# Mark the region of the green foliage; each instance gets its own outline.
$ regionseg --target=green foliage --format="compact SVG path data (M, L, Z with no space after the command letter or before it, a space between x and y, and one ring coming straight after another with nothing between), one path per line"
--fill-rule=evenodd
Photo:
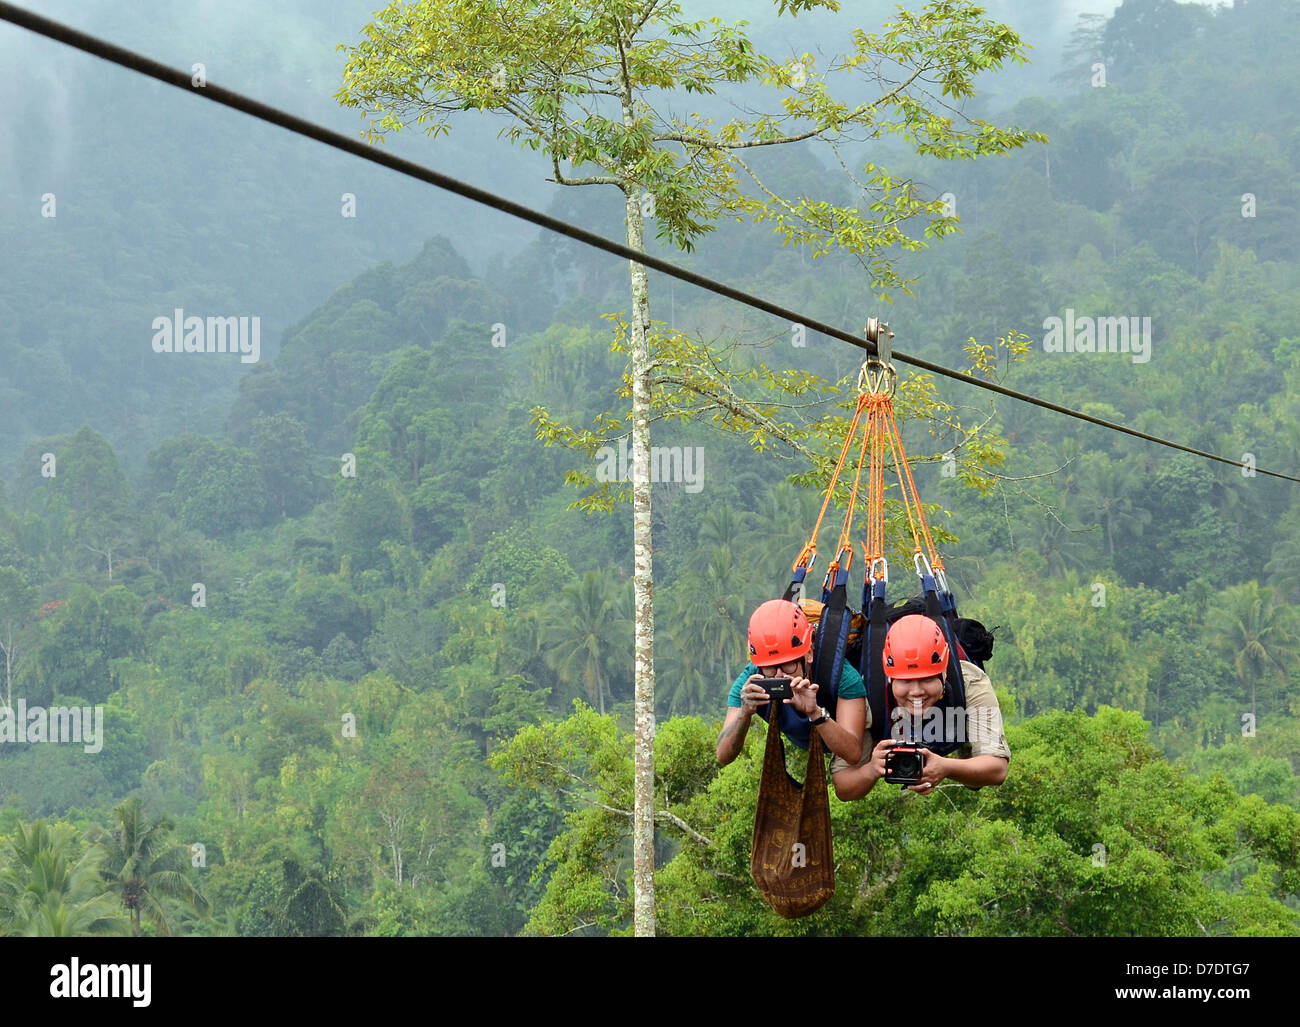
M1243 739L1220 747L1197 750L1187 755L1181 762L1190 770L1204 776L1219 772L1241 796L1255 795L1271 804L1285 804L1300 809L1300 780L1287 760L1279 757L1252 752L1249 740Z
M1224 568L1240 557L1241 543L1238 529L1232 522L1224 519L1209 500L1213 488L1214 476L1202 461L1180 454L1172 457L1168 466L1158 472L1139 494L1138 502L1150 512L1151 522L1159 528L1127 563L1129 580L1145 581L1167 591L1178 591L1193 577L1204 575L1217 585L1228 581ZM1192 558L1192 553L1214 553L1215 559L1209 562Z
M767 908L749 880L748 863L762 741L757 737L736 762L718 771L713 761L714 729L690 717L665 723L656 762L662 819L691 828L663 861L657 880L661 929L672 934L711 935L1149 935L1300 934L1300 922L1286 903L1295 899L1300 876L1300 812L1233 792L1220 778L1201 781L1168 764L1146 740L1147 726L1137 715L1104 707L1095 714L1050 712L1008 729L1014 760L1004 786L974 791L950 784L928 799L880 786L860 803L832 803L838 886L833 902L805 920L784 921ZM628 921L625 850L630 769L626 744L611 721L581 707L567 722L523 731L492 762L518 787L571 795L579 804L538 868L550 871L546 892L531 913L529 933L618 932ZM1242 865L1253 867L1248 876L1232 875Z
M522 525L515 525L509 530L491 538L484 547L482 559L467 577L464 586L468 601L473 603L490 602L495 607L509 610L534 608L544 603L573 583L574 573L568 557L560 550L543 542L536 531Z
M352 47L337 100L369 117L367 139L383 142L386 132L421 125L433 137L450 132L449 114L471 108L502 111L514 118L507 137L552 158L555 181L571 185L609 185L653 199L656 238L688 252L719 220L733 216L771 223L783 242L808 246L814 259L836 249L861 260L882 299L913 284L897 272L891 250L916 251L957 228L940 200L921 198L912 181L868 162L860 188L875 198L867 207L776 195L740 153L746 148L863 133L868 139L897 134L919 155L950 160L1006 153L1045 136L937 112L936 97L908 87L926 71L937 78L942 98L971 98L977 73L1025 61L1025 48L1015 31L983 18L983 10L969 3L933 3L917 14L900 10L883 35L854 32L853 52L822 72L808 53L790 66L758 53L744 34L745 22L727 26L718 18L686 22L680 5L580 4L575 8L467 12L442 0L427 0L412 7L396 3L379 12L361 42ZM704 415L724 430L748 435L758 452L779 440L810 458L805 426L777 422L775 406L828 385L811 375L729 367L731 355L659 327L650 343L649 377L654 415L683 419ZM663 117L644 97L661 88L710 94L718 83L758 83L781 90L784 114L732 119L715 129L709 116ZM592 457L631 420L608 412L596 415L593 430L577 430L537 406L531 412L537 435L548 447L558 442ZM881 59L915 71L904 83L853 109L831 97L828 82L875 66ZM589 511L606 510L629 493L578 468L568 473L569 484L595 489L576 504ZM617 84L622 121L591 113L582 100ZM418 474L422 456L410 457L411 443L385 431L391 453ZM420 441L439 420L426 404L419 418L402 418ZM975 467L997 464L1001 455L970 440ZM756 399L737 394L736 385L754 382L769 393ZM429 55L418 74L405 55ZM778 12L795 14L813 4L782 4ZM622 351L627 326L619 324L613 347ZM914 220L925 223L918 237L905 229ZM629 239L639 242L642 229L629 223ZM574 46L570 20L584 25ZM741 192L741 175L753 182L754 192ZM565 39L561 61L550 50ZM786 122L812 127L789 133ZM599 173L577 175L588 164Z
M69 591L67 601L38 624L28 659L20 669L16 683L19 691L31 705L48 705L58 696L79 696L93 703L103 702L118 686L118 678L111 661L138 654L142 640L140 600L120 585L98 594L84 585L74 585Z
M346 913L335 882L319 868L304 867L290 857L272 863L255 876L247 901L247 912L239 919L238 928L241 937L337 937L347 933Z
M575 701L575 713L564 721L525 728L488 761L513 786L536 791L569 808L564 818L568 828L553 840L533 876L534 885L546 880L545 891L523 930L525 934L618 933L630 923L631 899L626 878L631 869L627 851L631 827L631 737L621 732L612 720ZM715 765L713 733L698 721L680 719L666 722L656 734L656 820L677 837L685 836L684 845L697 844L695 831L677 813L704 787L706 771Z
M625 697L630 688L630 670L625 660L621 665L610 660L609 653L628 653L631 647L631 622L623 611L629 606L627 583L612 581L609 576L593 570L586 573L583 578L564 587L544 618L542 630L546 638L547 658L563 684L581 684L588 702L604 713L606 694L613 695L610 679L617 678Z
M349 571L354 568L359 572L385 566L384 543L388 541L409 542L412 537L411 533L409 503L402 494L399 486L394 480L367 476L362 480L343 479L339 486L337 545L347 561Z
M675 934L785 933L853 935L1073 935L1300 934L1300 923L1286 903L1294 900L1297 812L1182 775L1145 741L1147 726L1136 715L1102 707L1094 718L1081 713L1050 712L1007 730L1014 757L1007 781L1001 788L973 791L946 784L930 799L878 786L863 802L833 805L838 887L833 902L806 920L783 922L766 908L747 879L748 846L759 757L743 758L721 772L687 813L715 841L713 848L687 847L661 872L662 925ZM1221 883L1213 878L1243 860L1260 860L1258 876Z
M80 523L89 518L114 519L124 515L129 495L126 480L112 447L105 438L88 426L83 426L55 451L57 472L47 482L51 495L63 497Z
M250 447L260 468L270 513L283 517L294 516L307 512L312 506L317 485L310 468L312 455L304 425L295 418L284 415L257 418L253 421Z
M1083 709L1092 713L1103 703L1141 711L1145 706L1154 653L1131 637L1136 596L1115 580L1100 575L1096 581L1085 581L1076 572L1043 581L1036 595L1026 592L1022 583L1033 567L1026 560L1018 566L1011 563L989 575L979 608L986 623L1002 625L995 648L998 682L1015 696L1018 711L1028 716L1050 709Z
M237 531L258 526L264 522L268 514L267 499L257 458L252 451L221 444L210 443L199 452L192 454L180 467L175 486L177 518L187 527L212 537L227 537Z
M461 325L427 349L409 348L397 352L362 413L355 452L365 477L377 476L400 482L411 542L422 549L432 549L446 542L465 523L464 510L476 507L479 500L479 468L490 462L490 439L478 423L488 417L487 404L499 389L498 375L482 337ZM461 384L454 398L446 391L445 367L454 359Z
M24 574L15 566L0 566L0 646L5 663L5 705L11 705L13 675L20 657L20 641L19 630L25 626L36 606L37 590L29 584Z
M59 822L52 824L39 820L31 824L18 823L4 839L0 854L0 936L78 937L96 935L119 935L128 933L130 925L100 881L101 851L86 847L71 824Z
M148 823L139 799L130 799L113 810L115 820L111 830L97 832L102 858L99 871L109 890L120 899L131 920L133 934L140 936L142 917L167 936L172 933L162 900L166 898L183 900L199 913L208 912L208 903L187 876L190 859L190 847L169 843L169 836L175 826L170 819L162 816Z
M1277 602L1273 591L1252 581L1224 590L1210 611L1211 635L1221 653L1232 665L1243 691L1249 698L1252 717L1257 714L1256 702L1258 686L1263 683L1269 692L1286 685L1288 678L1287 668L1300 654L1300 625L1291 606ZM1275 710L1282 704L1275 699L1272 706Z
M362 640L367 633L365 617L350 579L342 575L317 576L303 573L289 591L281 620L270 629L273 639L294 647L324 650L334 637L341 635L355 642Z
M323 650L321 656L323 670L326 675L347 680L355 680L364 674L365 666L358 648L346 635L339 632Z

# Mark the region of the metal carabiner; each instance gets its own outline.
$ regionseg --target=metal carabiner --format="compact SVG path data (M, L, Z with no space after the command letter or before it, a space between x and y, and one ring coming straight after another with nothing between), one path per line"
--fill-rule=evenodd
M892 364L885 364L873 358L870 358L861 365L858 382L858 389L860 393L893 395L896 389L897 381L897 373Z
M933 572L929 562L922 552L916 551L914 558L914 563L918 577L923 577L926 573L933 577ZM923 572L920 565L923 561L925 565L925 571Z
M846 572L850 569L853 556L853 550L851 545L840 549L836 557L836 562L840 568Z
M868 578L876 579L876 568L879 563L882 569L878 578L888 584L888 562L883 556L877 558L871 562L868 573Z

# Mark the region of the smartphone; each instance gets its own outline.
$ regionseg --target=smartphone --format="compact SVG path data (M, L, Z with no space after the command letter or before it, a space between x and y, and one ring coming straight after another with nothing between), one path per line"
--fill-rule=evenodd
M774 700L780 700L792 697L791 678L785 677L776 677L772 678L762 678L755 682L765 690L770 698Z

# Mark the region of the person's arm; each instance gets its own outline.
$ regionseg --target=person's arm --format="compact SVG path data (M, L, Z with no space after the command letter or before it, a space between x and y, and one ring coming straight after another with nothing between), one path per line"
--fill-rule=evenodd
M935 761L938 778L934 784L946 777L973 789L989 786L997 786L1003 783L1007 774L1008 760L1000 756L988 755L974 756L964 759L952 759L927 753L926 758L927 771L932 761Z
M863 748L863 727L865 704L865 698L839 699L835 716L812 729L820 733L826 748L850 764L856 764L861 760Z
M742 750L751 719L759 706L771 702L770 698L762 688L754 683L762 678L760 673L751 676L741 690L741 707L728 707L726 718L717 742L716 755L720 765L725 766L734 761Z
M856 764L862 759L862 738L865 715L865 698L841 700L837 704L836 717L825 721L813 729L819 731L826 748L850 764ZM815 719L820 716L820 707L816 697L819 686L806 678L793 678L792 683L792 698L783 701L810 719Z
M1008 773L1010 751L1005 738L1001 713L991 682L987 674L972 664L963 663L963 671L967 687L967 707L965 721L966 736L974 751L970 757L961 760L947 759L941 761L947 771L945 775L972 789L1002 785Z
M884 761L887 750L898 742L892 738L884 738L873 747L870 759L857 766L842 770L832 775L832 781L838 798L842 801L852 801L864 797L885 774Z
M718 763L724 767L734 761L743 748L744 742L753 713L752 709L745 707L729 707L727 713L723 728L718 738L716 752Z

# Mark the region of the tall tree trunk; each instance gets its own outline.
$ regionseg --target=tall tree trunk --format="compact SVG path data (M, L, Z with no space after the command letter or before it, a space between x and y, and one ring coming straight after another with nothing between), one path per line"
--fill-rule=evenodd
M633 574L635 634L633 875L634 879L634 934L639 937L654 936L656 928L654 901L654 746L655 724L654 701L654 634L650 452L650 380L648 275L643 264L629 262L632 303L631 325L632 429L632 486L634 561ZM628 169L624 182L627 246L644 253L644 226L639 191ZM622 109L625 127L635 123L630 88L625 72Z
M631 293L632 463L634 626L634 783L633 854L634 931L636 937L654 937L656 929L654 886L654 634L650 452L650 380L648 275L644 264L629 261ZM621 184L625 197L627 247L644 253L644 223L640 202L640 185L631 161L622 167ZM625 53L631 42L619 33L621 110L624 127L631 130L636 122L631 77Z
M5 707L12 710L11 688L12 682L12 668L13 638L12 625L9 625L8 636L8 644L4 646L5 664Z
M634 821L633 844L634 884L634 930L637 937L654 936L656 928L654 902L654 831L653 802L655 713L654 708L654 633L649 409L650 403L648 277L644 265L629 262L633 305L631 320L633 497L635 643L634 754ZM638 194L632 186L625 187L628 246L642 252L644 228ZM625 107L625 121L631 122L631 107Z

